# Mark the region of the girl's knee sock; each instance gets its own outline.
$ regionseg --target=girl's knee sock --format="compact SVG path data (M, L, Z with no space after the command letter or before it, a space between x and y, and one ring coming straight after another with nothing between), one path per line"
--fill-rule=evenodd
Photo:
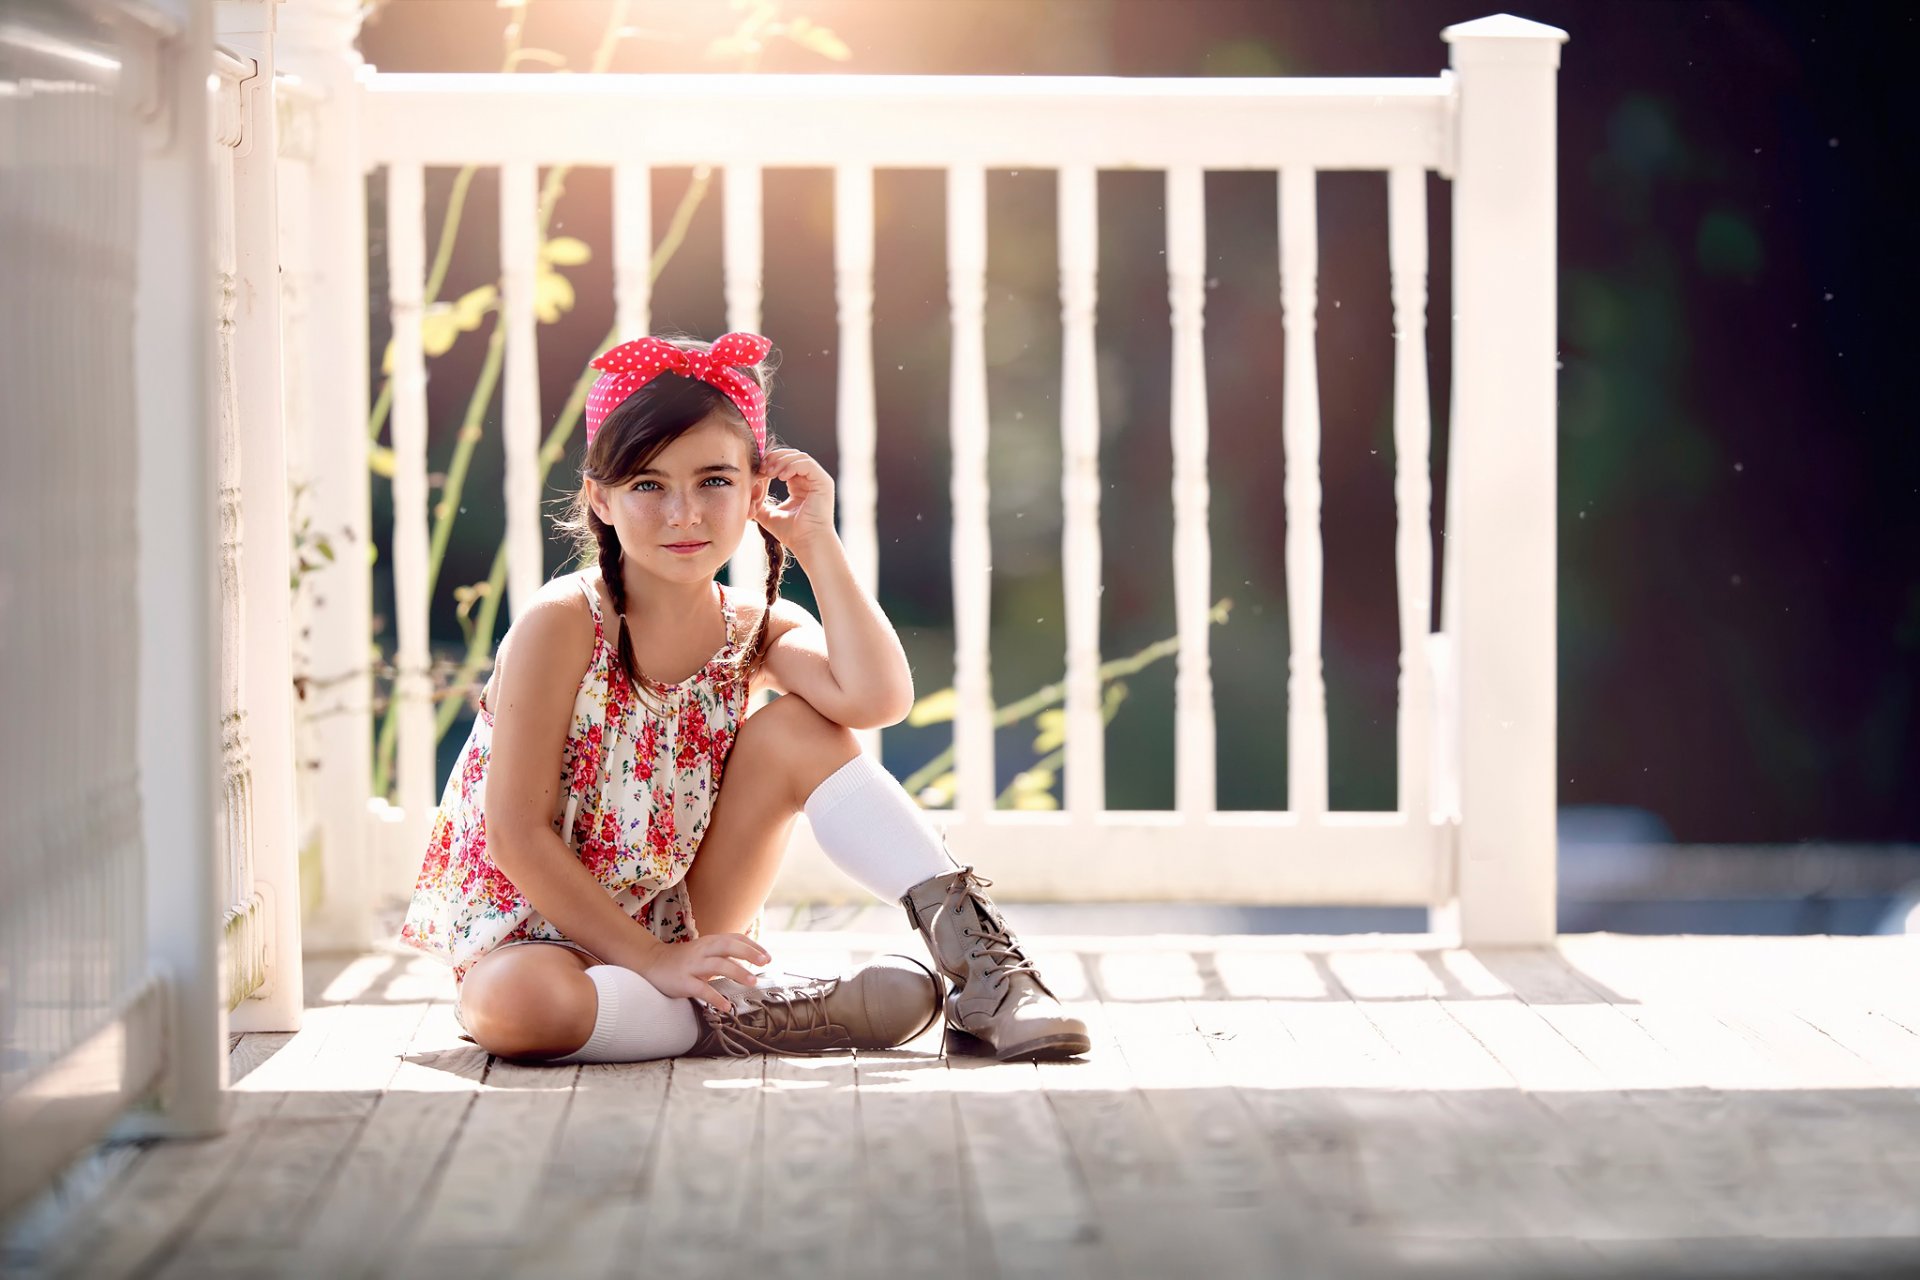
M831 860L854 880L886 902L897 903L913 885L957 869L932 825L896 780L879 762L862 752L820 784L805 802L805 812L816 838Z
M678 1056L691 1049L698 1039L701 1024L690 1000L666 996L635 971L614 965L590 966L585 972L596 988L598 1004L592 1035L580 1049L553 1061L559 1064L631 1062Z

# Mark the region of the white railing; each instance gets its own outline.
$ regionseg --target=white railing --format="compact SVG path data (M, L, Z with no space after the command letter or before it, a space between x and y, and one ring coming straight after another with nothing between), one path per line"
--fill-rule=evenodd
M404 818L363 869L369 883L397 893L416 864L437 791L427 658L423 173L428 166L495 165L502 171L509 604L520 606L538 583L540 532L531 476L541 426L558 407L538 404L531 291L536 166L599 165L613 170L615 291L622 337L647 330L648 175L653 167L714 166L724 170L724 292L730 327L756 327L761 303L760 173L773 166L829 168L835 174L841 524L861 582L872 589L882 571L874 525L871 175L879 167L942 168L948 185L957 788L953 811L938 814L961 858L982 864L1007 898L1125 898L1432 905L1475 941L1538 939L1554 931L1554 91L1561 31L1503 16L1448 29L1454 69L1429 79L1123 80L1093 78L368 76L360 110L359 160L385 175L394 342L393 412L399 807ZM1286 809L1225 813L1216 809L1209 597L1203 173L1220 168L1277 172L1287 371L1280 434L1285 448L1289 635ZM1330 812L1321 652L1320 415L1316 378L1316 173L1330 169L1379 171L1388 187L1396 351L1395 436L1400 669L1398 807L1387 814ZM1067 751L1065 806L1059 813L996 813L988 613L985 170L1059 171ZM1094 371L1096 174L1103 167L1164 170L1173 357L1171 490L1177 631L1175 809L1116 813L1105 806L1099 661L1098 399ZM1432 636L1425 186L1429 171L1454 180L1454 398L1443 628ZM854 893L801 838L782 875L781 893L820 898ZM366 643L368 616L333 612L323 620L336 647Z
M295 834L288 477L283 416L277 137L273 43L275 6L263 0L225 0L217 5L213 87L213 162L215 422L220 539L219 568L223 856L220 881L226 919L226 992L237 1030L284 1030L298 1026L302 1005L298 862Z
M162 1104L143 1128L185 1135L217 1130L225 1059L216 885L217 701L215 471L211 436L213 321L208 178L210 11L203 3L44 4L0 21L0 299L0 405L9 455L0 471L0 573L8 593L0 628L9 673L0 790L8 825L0 850L0 1212L5 1212L142 1098Z

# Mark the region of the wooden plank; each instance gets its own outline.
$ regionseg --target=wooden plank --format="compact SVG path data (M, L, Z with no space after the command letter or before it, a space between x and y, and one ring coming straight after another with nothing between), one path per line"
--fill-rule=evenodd
M427 1005L355 1004L308 1009L306 1021L326 1028L326 1040L297 1075L283 1075L279 1082L286 1096L253 1145L229 1173L224 1187L164 1273L186 1278L224 1265L222 1260L261 1259L275 1250L294 1247L397 1067L398 1059L424 1017Z
M1105 1259L1086 1188L1031 1063L997 1063L988 1058L949 1056L951 1082L960 1114L967 1175L999 1270L1003 1276L1092 1276L1106 1273Z
M624 1237L660 1274L735 1274L748 1210L747 1191L758 1162L764 1056L740 1058L682 1058L673 1060L659 1136L649 1174L646 1200L629 1219Z
M434 1255L448 1250L491 1249L497 1253L516 1244L542 1178L579 1069L577 1065L558 1066L530 1065L494 1059L453 1142L444 1170L425 1202L410 1241L407 1267L443 1268Z
M298 1235L303 1272L328 1277L364 1274L379 1268L381 1259L398 1256L427 1191L434 1186L444 1159L480 1086L486 1055L458 1041L451 1006L437 1003L423 1010L409 1041L393 1059L385 1090L343 1157L336 1174L312 1206L308 1226ZM425 1063L437 1060L445 1054L455 1070L441 1071Z
M1137 1083L1115 1028L1079 957L1053 955L1038 965L1070 1011L1088 1024L1093 1047L1085 1058L1038 1063L1035 1070L1083 1180L1108 1264L1127 1274L1172 1274L1185 1265L1202 1265L1207 1258L1205 1225L1189 1211L1194 1199L1182 1182L1175 1145Z
M772 1055L766 1061L760 1158L752 1179L743 1241L736 1265L738 1273L770 1277L840 1276L846 1272L860 1198L846 1192L860 1185L855 1064L850 1054L809 1057Z
M984 1235L977 1206L969 1194L957 1104L947 1079L949 1067L940 1050L942 1028L937 1026L918 1041L896 1050L857 1052L855 1058L861 1162L860 1199L862 1211L853 1236L849 1271L858 1277L944 1277L954 1273L957 1258L977 1257Z
M246 1094L233 1098L226 1132L206 1142L157 1144L144 1152L119 1182L46 1253L39 1268L45 1275L110 1278L152 1274L187 1232L232 1165L241 1158L280 1099L268 1094Z
M672 1062L661 1060L636 1064L582 1064L565 1116L549 1152L541 1184L529 1202L505 1274L518 1277L626 1275L631 1271L634 1254L629 1222L646 1216L646 1171L655 1154Z
M1425 954L1385 949L1381 952L1328 956L1328 965L1337 983L1351 996L1367 991L1372 998L1356 999L1355 1007L1402 1058L1408 1078L1417 1082L1429 1154L1412 1159L1430 1160L1465 1214L1461 1223L1421 1223L1422 1234L1455 1234L1463 1227L1471 1234L1520 1239L1577 1235L1594 1227L1594 1214L1568 1187L1560 1171L1566 1155L1563 1133L1554 1114L1518 1086L1513 1074L1433 997L1448 990L1447 971ZM1398 975L1399 985L1388 984L1388 975Z

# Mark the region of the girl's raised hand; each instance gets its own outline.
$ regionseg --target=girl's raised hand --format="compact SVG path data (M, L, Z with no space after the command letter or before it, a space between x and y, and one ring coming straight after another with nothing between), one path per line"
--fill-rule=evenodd
M825 469L810 455L793 448L776 448L766 452L760 472L762 478L781 481L788 486L788 498L775 505L770 492L754 516L757 521L797 555L821 539L834 537L834 482Z
M756 986L756 976L739 961L763 964L771 962L771 956L753 940L742 934L712 934L691 941L663 946L641 975L658 990L669 996L704 1000L721 1012L731 1012L731 1003L710 984L709 979L725 976L749 987Z

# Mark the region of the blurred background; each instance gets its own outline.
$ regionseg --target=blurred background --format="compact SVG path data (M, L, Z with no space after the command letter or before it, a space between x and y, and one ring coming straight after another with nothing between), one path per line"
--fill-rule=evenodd
M1900 104L1920 32L1911 7L1731 3L1564 0L1520 12L1569 31L1560 72L1559 731L1563 931L1862 932L1907 927L1920 838L1920 435L1899 383L1917 274L1896 192L1916 176L1915 115ZM1441 28L1498 10L1496 5L1238 0L826 0L698 4L570 0L384 0L364 23L362 55L382 71L650 72L1202 76L1434 75L1447 65ZM1213 639L1221 809L1284 808L1286 617L1279 443L1282 345L1273 175L1216 172L1206 179L1214 599L1232 602ZM1396 654L1386 182L1379 174L1321 174L1319 324L1331 806L1388 810L1394 805ZM1001 705L1062 677L1058 288L1053 174L989 174L989 370L994 694ZM875 341L882 602L906 641L923 697L952 680L944 180L936 170L878 173ZM1100 175L1103 654L1122 658L1173 635L1167 292L1161 175ZM831 173L768 170L764 329L780 349L772 430L834 467L835 376ZM503 531L498 391L480 397L494 317L471 310L430 365L430 466L445 466L467 422L480 424L434 605L436 650L457 657ZM570 170L549 233L578 240L593 269L560 261L541 343L543 416L550 427L612 321L609 173ZM720 175L660 169L653 185L656 236L682 212L685 234L653 289L653 328L711 338L722 333ZM1173 665L1163 659L1134 674L1108 734L1108 803L1119 810L1172 807ZM440 297L454 300L499 278L494 175L428 171L429 250L452 200L464 201ZM1444 536L1449 294L1448 186L1430 178L1436 536ZM1003 730L997 752L1007 804L1051 803L1033 724ZM1246 928L1424 927L1424 912L1249 912ZM884 760L907 779L952 743L950 722L886 730ZM372 187L374 368L387 345L382 191ZM548 482L556 507L578 479L578 436ZM385 542L376 565L376 612L390 613ZM460 719L441 741L442 777L468 727ZM374 529L391 528L386 489L376 478ZM572 549L554 540L548 568L567 568Z

